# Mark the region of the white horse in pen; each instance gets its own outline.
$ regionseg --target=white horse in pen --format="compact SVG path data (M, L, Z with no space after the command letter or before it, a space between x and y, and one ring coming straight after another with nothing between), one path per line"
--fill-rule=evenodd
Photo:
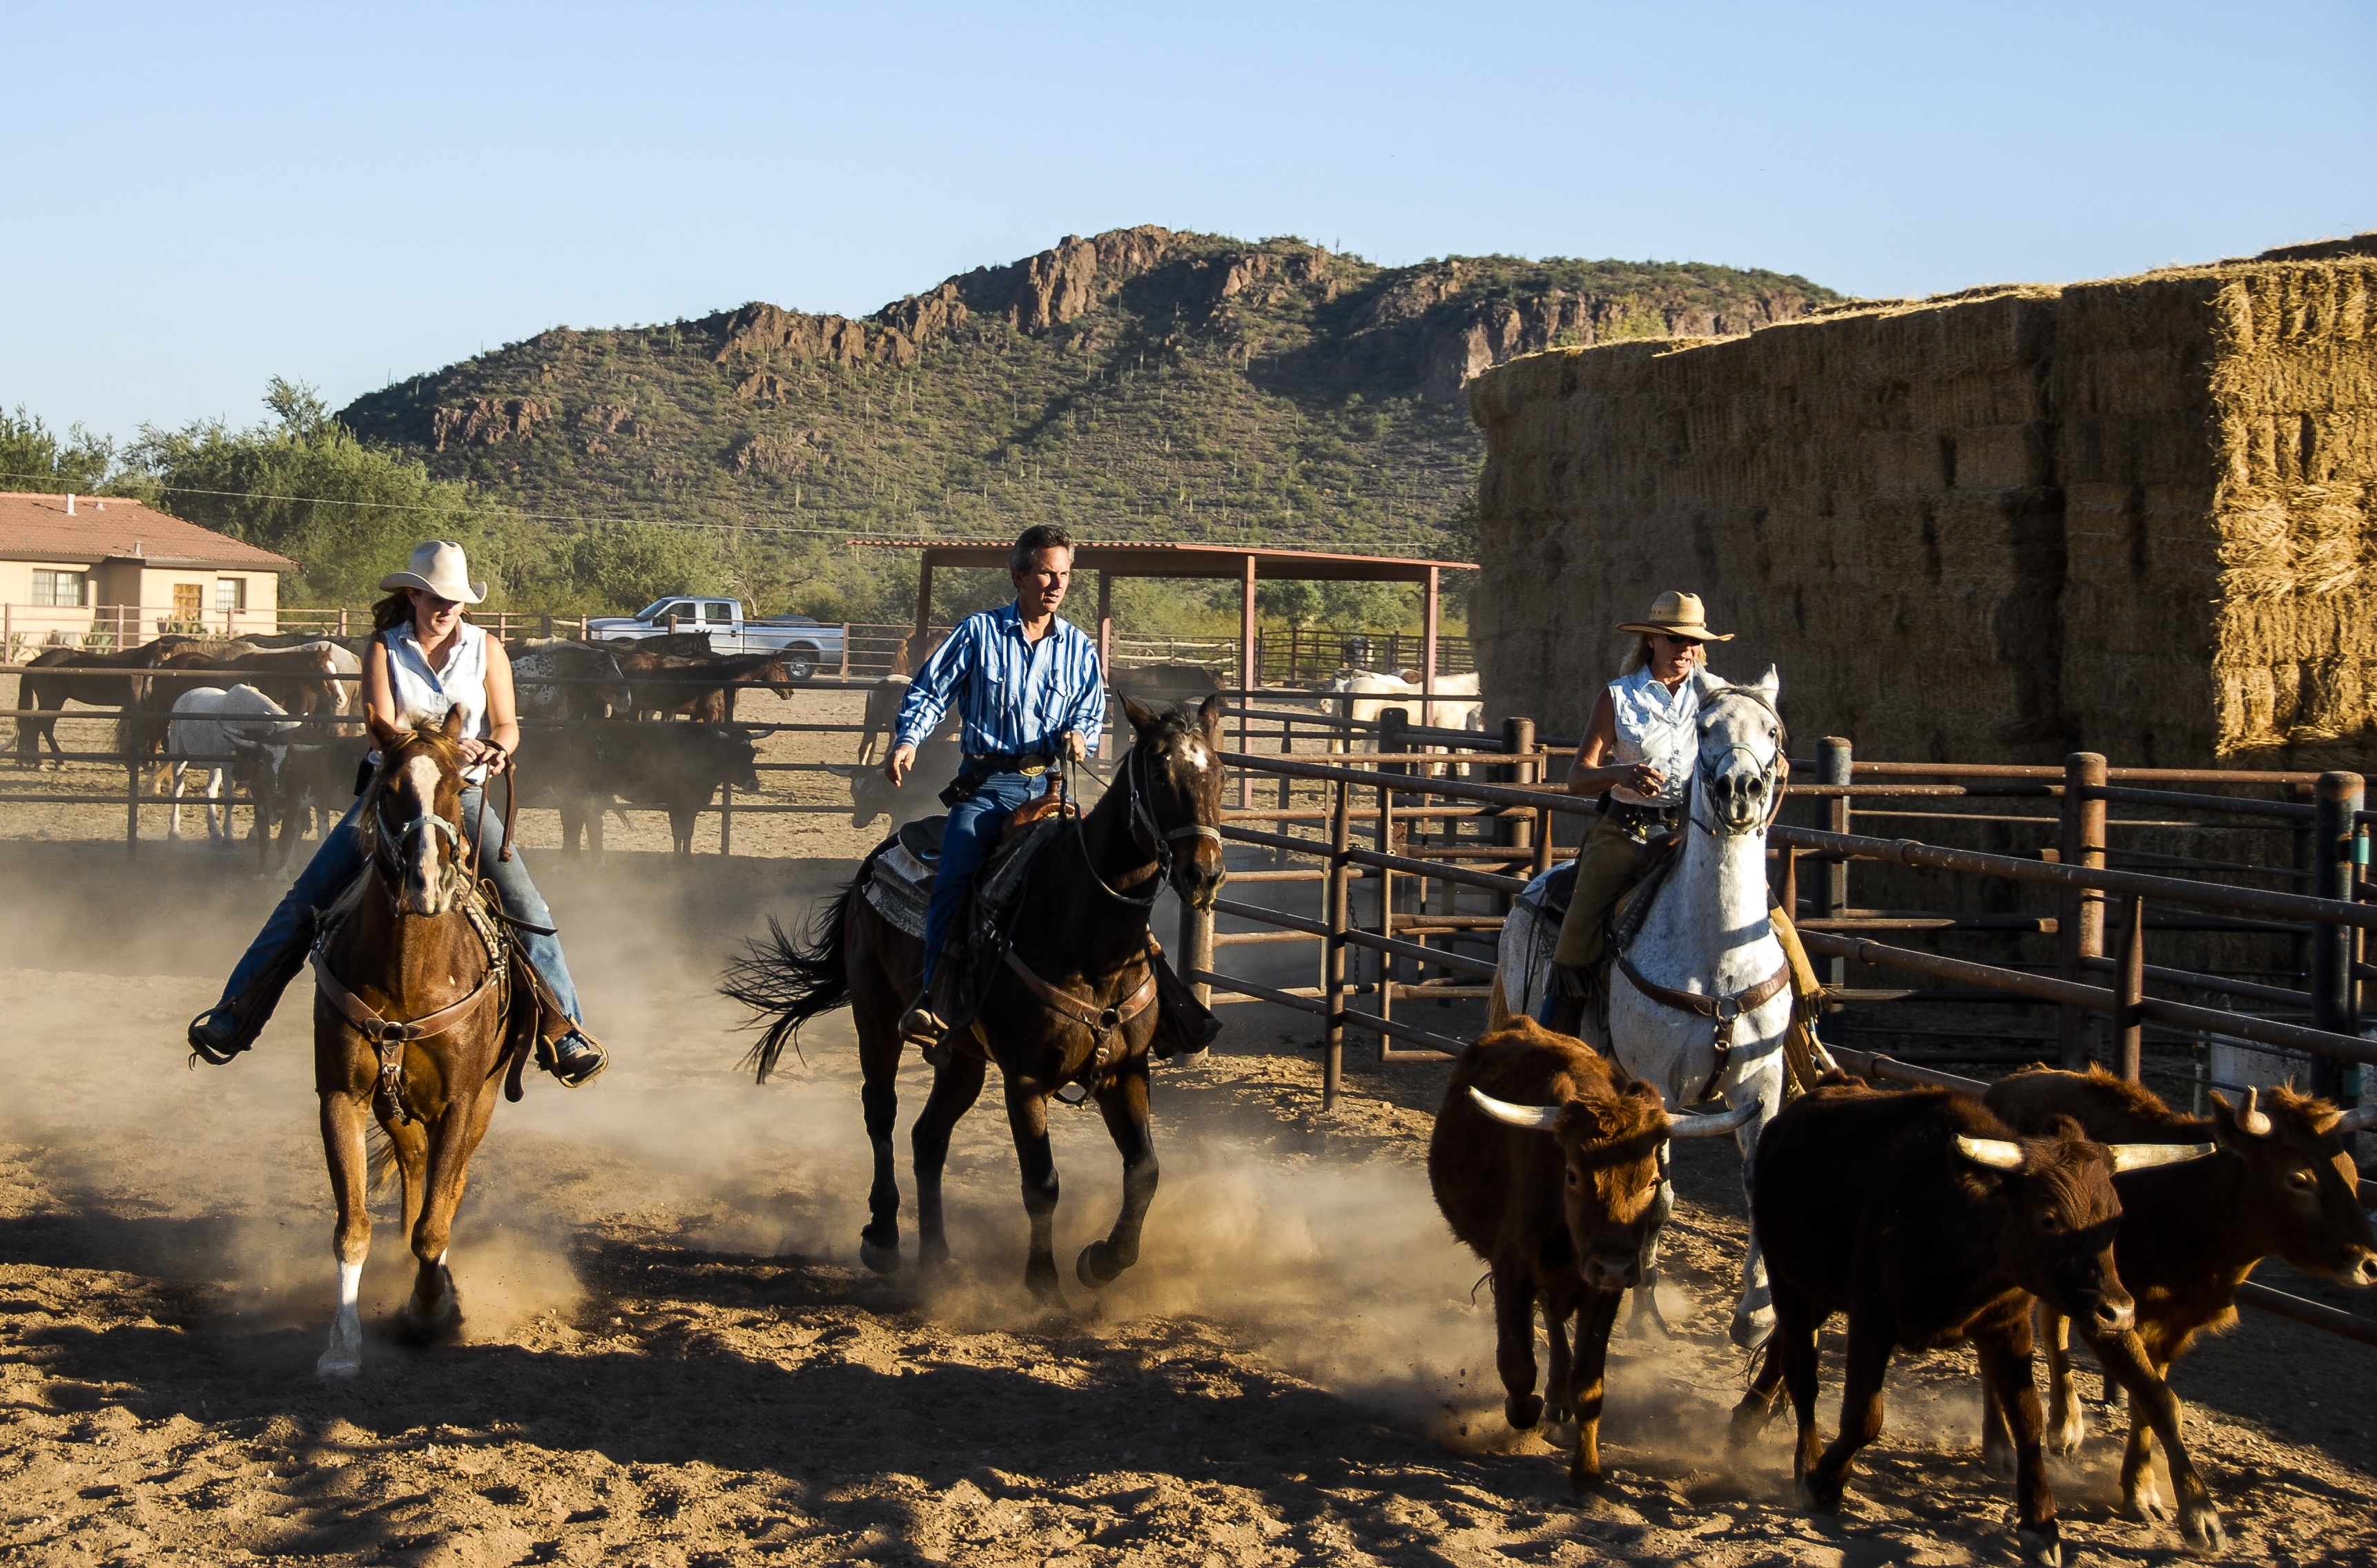
M1738 688L1702 672L1698 757L1685 794L1685 836L1644 918L1611 964L1607 1040L1589 1015L1579 1034L1634 1076L1656 1085L1678 1113L1716 1094L1730 1110L1755 1104L1757 1112L1737 1131L1746 1195L1760 1132L1785 1103L1785 1044L1794 1000L1787 960L1770 922L1765 836L1780 801L1787 769L1785 730L1774 706L1780 681L1771 665L1761 682ZM1542 909L1547 871L1515 900L1499 948L1496 1003L1511 1013L1534 1011L1547 993L1559 922ZM1753 1231L1742 1267L1739 1298L1727 1330L1736 1345L1755 1349L1772 1334L1774 1316L1762 1252ZM1655 1228L1646 1248L1634 1316L1664 1323L1655 1303ZM1662 1180L1660 1224L1672 1202L1672 1187Z
M226 769L243 743L258 744L303 727L278 703L255 688L244 684L230 688L198 687L186 691L175 700L167 728L166 757L171 772L173 807L169 820L168 840L178 840L183 796L188 772L195 766L205 773L205 808L208 836L227 845L231 841L231 802L221 796Z

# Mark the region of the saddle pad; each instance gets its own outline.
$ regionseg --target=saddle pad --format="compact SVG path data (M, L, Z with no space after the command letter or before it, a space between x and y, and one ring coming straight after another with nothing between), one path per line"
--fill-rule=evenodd
M919 858L907 845L904 830L885 842L872 858L864 889L865 896L871 906L895 928L921 940L935 879L934 866Z

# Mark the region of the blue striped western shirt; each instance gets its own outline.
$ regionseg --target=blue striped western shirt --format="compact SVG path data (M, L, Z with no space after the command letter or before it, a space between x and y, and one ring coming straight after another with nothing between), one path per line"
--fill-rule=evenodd
M962 723L962 747L967 755L1057 753L1057 737L1069 730L1081 734L1090 753L1096 756L1106 709L1104 682L1095 643L1088 634L1058 617L1036 644L1023 638L1019 607L1013 604L968 616L918 672L900 710L894 744L916 745L937 730L953 701Z

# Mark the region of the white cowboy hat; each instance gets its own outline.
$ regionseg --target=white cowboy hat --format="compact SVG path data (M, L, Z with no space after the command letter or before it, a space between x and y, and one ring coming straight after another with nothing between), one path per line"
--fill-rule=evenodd
M1645 621L1620 624L1619 631L1647 635L1660 634L1700 641L1731 640L1735 634L1714 634L1706 625L1704 606L1699 595L1678 591L1667 591L1658 595Z
M445 540L421 543L413 551L409 569L388 574L378 584L384 590L416 588L448 600L474 604L485 599L486 582L469 580L465 553L461 545Z

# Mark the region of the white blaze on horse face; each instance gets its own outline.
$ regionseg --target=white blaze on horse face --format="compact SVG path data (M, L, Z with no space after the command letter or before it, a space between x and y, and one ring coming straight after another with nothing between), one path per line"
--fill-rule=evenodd
M406 893L414 911L426 916L442 913L436 830L424 825L410 840L411 861L405 871ZM425 819L433 814L440 772L434 760L422 754L409 758L398 777L398 794L408 820Z

